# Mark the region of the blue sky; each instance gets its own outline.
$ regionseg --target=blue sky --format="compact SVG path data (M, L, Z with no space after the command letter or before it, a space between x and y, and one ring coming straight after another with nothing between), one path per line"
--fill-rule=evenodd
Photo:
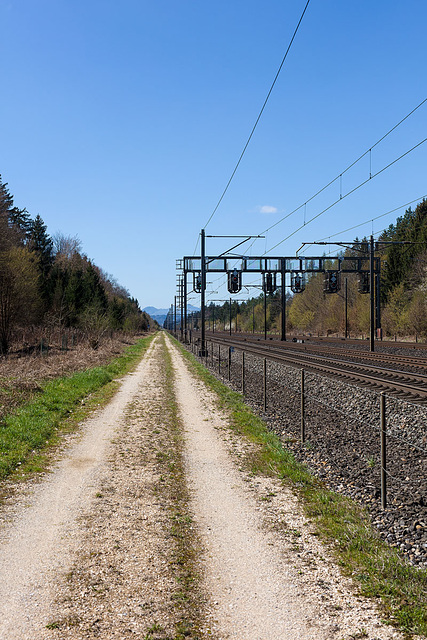
M175 259L193 254L199 233L212 213L230 177L267 94L305 4L305 0L159 1L0 0L2 77L0 171L18 205L43 218L51 234L79 235L85 253L137 297L142 306L169 307L175 293ZM304 202L350 164L427 97L424 26L427 21L426 0L388 1L312 0L254 136L225 197L206 230L210 234L258 234ZM302 243L322 239L427 194L426 143L290 238L273 253L292 256ZM371 172L375 173L426 137L427 103L371 152ZM250 250L259 256L301 225L339 197L339 182L272 230ZM368 156L342 178L344 194L369 176ZM343 241L376 232L393 222L402 210L340 237ZM211 255L227 249L226 241L209 239L207 250ZM229 296L217 281L207 299ZM312 246L309 255L322 253Z

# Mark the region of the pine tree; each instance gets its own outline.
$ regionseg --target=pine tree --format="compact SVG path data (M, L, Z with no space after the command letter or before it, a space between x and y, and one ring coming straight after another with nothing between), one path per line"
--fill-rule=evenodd
M9 191L7 183L3 183L0 173L0 216L4 216L7 221L9 213L14 207L13 198Z
M30 250L36 253L39 259L39 267L43 276L46 276L53 263L53 241L47 233L47 228L39 214L37 215L34 221L32 221L29 232L29 238L28 245Z
M39 214L31 224L29 233L28 246L29 250L37 256L39 273L39 290L46 307L50 296L49 292L50 285L49 276L54 261L53 248L53 241L47 233L47 228Z
M18 229L24 241L28 238L31 233L33 222L30 215L26 209L21 209L14 207L9 211L8 218L9 225L17 229Z
M29 234L32 222L30 215L26 209L20 209L14 205L13 197L10 193L7 183L3 183L0 174L0 225L2 232L3 240L6 238L11 243L15 245L24 244Z
M383 298L387 298L394 288L402 284L407 288L414 286L414 267L419 257L427 248L427 200L418 204L414 212L410 207L403 216L399 217L394 225L390 225L386 232L381 236L379 240L404 241L409 241L414 244L392 245L387 249L386 265L382 279Z
M19 237L15 229L10 225L9 218L10 213L14 210L13 202L13 198L9 191L7 183L3 183L0 174L0 251L4 251L9 249L13 246L17 246L20 241Z

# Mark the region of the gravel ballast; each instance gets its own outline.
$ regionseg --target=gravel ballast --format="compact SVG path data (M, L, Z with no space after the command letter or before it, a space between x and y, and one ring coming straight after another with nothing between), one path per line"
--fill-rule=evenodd
M301 443L301 377L300 370L272 361L267 361L267 406L264 412L263 387L263 359L249 354L245 354L245 400L266 422L270 429L277 433L299 461L304 462L316 476L322 479L329 487L358 501L368 509L373 523L384 540L401 551L413 565L427 566L427 434L425 426L427 422L427 408L386 395L387 443L387 508L383 510L381 501L380 414L380 394L367 389L306 372L304 385L305 417L305 444ZM221 379L239 392L242 387L242 352L238 348L232 353L231 382L228 381L228 348L221 348ZM209 357L202 361L219 376L218 345L212 352L209 347Z

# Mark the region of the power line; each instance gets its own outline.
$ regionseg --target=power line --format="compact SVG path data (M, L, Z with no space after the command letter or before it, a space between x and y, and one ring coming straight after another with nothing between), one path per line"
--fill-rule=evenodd
M306 4L299 20L287 49L265 100L250 134L236 165L218 202L206 223L204 227L205 229L212 219L220 205L231 183L251 140L263 113L272 92L280 73L286 59L293 43L300 26L309 4L310 0L307 0Z
M200 240L200 234L198 234L196 244L193 252L193 256L196 256L197 248L199 244Z
M365 157L403 123L423 105L427 102L427 98L425 98L413 109L367 150L349 165L341 172L302 204L269 227L262 231L260 234L261 235L269 231L275 227L305 206L319 195L338 180L341 180L342 176L347 172ZM371 179L380 173L380 171L373 175L370 171L370 179ZM382 170L382 171L391 166L390 164ZM417 147L413 147L408 153ZM344 198L340 195L340 200ZM369 181L367 180L364 184Z
M369 178L365 180L344 195L340 195L340 198L331 204L295 230L286 237L274 245L269 251L271 251L293 236L299 231L329 210L344 199L355 192L363 186L395 164L427 141L427 137L414 146L374 174L371 174ZM266 231L261 232L265 233Z
M427 194L417 198L391 210L363 222L341 231L320 239L319 241L323 241L353 230L374 221L391 214L403 208L411 205L415 203L415 202L419 202L427 198Z

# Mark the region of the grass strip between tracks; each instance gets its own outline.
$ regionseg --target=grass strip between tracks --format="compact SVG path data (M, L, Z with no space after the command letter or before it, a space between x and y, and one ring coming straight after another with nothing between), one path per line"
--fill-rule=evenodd
M248 460L252 471L256 474L274 475L291 484L302 498L306 514L316 528L318 534L322 541L327 544L343 573L351 577L359 586L361 595L379 599L385 620L408 634L427 634L427 572L409 565L394 549L382 541L372 526L366 512L360 505L346 497L328 490L323 483L310 474L304 466L296 461L292 454L283 446L278 436L267 429L262 419L254 414L244 402L242 395L231 390L214 376L181 345L174 341L199 377L218 395L220 405L230 413L230 426L239 433L261 446L259 452Z
M41 390L31 401L5 417L0 425L0 480L12 475L19 469L20 476L43 470L46 463L46 453L52 446L57 444L60 433L73 430L78 422L84 418L91 410L105 404L116 389L117 385L115 379L133 369L138 363L150 344L153 336L149 336L139 340L107 365L93 368L64 377L56 378L41 385Z

